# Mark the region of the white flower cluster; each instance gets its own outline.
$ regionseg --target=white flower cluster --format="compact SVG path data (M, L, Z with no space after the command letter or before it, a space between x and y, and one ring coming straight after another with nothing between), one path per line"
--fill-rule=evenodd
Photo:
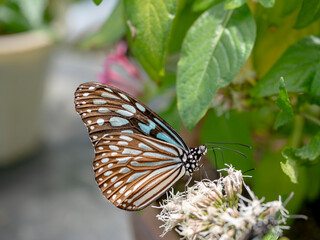
M173 194L173 190L160 206L163 211L156 217L163 222L164 231L162 236L166 234L169 230L175 229L183 239L204 239L208 240L221 239L245 239L260 238L269 233L279 236L286 227L281 225L286 223L286 220L289 216L281 200L264 203L262 198L260 201L243 181L242 173L231 166L227 169L222 169L228 172L228 176L222 177L215 181L203 180L188 188L186 192ZM242 190L243 185L249 194L252 200L246 198L241 196Z

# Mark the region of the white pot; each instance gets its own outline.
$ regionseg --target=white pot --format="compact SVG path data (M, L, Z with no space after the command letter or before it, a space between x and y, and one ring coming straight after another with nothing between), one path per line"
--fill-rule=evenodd
M39 146L40 141L41 119L40 109L41 109L43 85L45 80L49 57L53 44L52 38L49 37L47 33L39 31L34 31L30 32L4 36L0 36L0 166L8 165L18 160L24 159L34 152Z

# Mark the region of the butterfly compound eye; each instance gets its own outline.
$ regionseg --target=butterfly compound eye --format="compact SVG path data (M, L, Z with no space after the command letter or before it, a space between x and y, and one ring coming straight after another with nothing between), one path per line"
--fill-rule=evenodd
M199 149L202 153L203 155L207 153L207 147L203 145L202 144L199 148Z

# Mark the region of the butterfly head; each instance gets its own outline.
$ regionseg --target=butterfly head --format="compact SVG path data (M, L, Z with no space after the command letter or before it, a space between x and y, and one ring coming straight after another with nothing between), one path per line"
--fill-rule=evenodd
M186 171L188 175L192 175L193 172L199 170L199 162L201 159L201 157L207 153L207 147L203 145L200 146L196 148L191 148L188 153L187 156L185 163Z

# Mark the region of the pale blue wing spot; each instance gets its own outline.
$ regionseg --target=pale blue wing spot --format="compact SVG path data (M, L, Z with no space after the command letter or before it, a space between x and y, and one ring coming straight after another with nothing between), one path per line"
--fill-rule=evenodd
M156 161L150 162L142 162L132 161L129 163L133 166L138 167L153 166L151 167L167 164L171 162L169 161L160 161L154 162ZM179 160L178 158L179 162L180 164L181 162L180 158Z
M128 183L133 181L146 174L150 172L150 170L142 172L138 172L134 174L131 176L130 177L127 181Z
M127 133L135 133L131 130L124 130L120 132Z
M124 117L129 117L133 116L133 113L129 112L130 111L120 110L115 111L121 115L126 116Z
M176 135L175 133L174 133L162 123L159 119L155 118L154 119L155 121L165 129L173 136L175 137L175 138L178 142L180 147L183 146L184 146L184 145ZM184 147L182 147L182 148L186 150ZM176 143L175 145L177 145Z
M133 155L137 155L141 153L141 151L140 150L130 149L125 148L122 153L123 154Z
M162 133L158 133L156 137L157 137L157 138L172 144L177 146L181 148L184 148L179 144L166 134Z
M136 109L132 106L127 104L122 105L123 108L133 113L136 113Z
M137 107L140 111L145 112L145 108L140 104L139 103L135 103Z
M151 130L156 128L156 124L152 121L151 120L147 120L149 121L149 125L147 125L142 123L138 123L139 126L142 131L149 135L150 135L150 132Z
M116 99L120 99L120 98L112 94L105 92L104 92L100 95L103 97Z
M111 117L109 121L111 125L111 126L115 127L125 125L129 123L129 121L123 118L119 117L112 117L112 119Z

